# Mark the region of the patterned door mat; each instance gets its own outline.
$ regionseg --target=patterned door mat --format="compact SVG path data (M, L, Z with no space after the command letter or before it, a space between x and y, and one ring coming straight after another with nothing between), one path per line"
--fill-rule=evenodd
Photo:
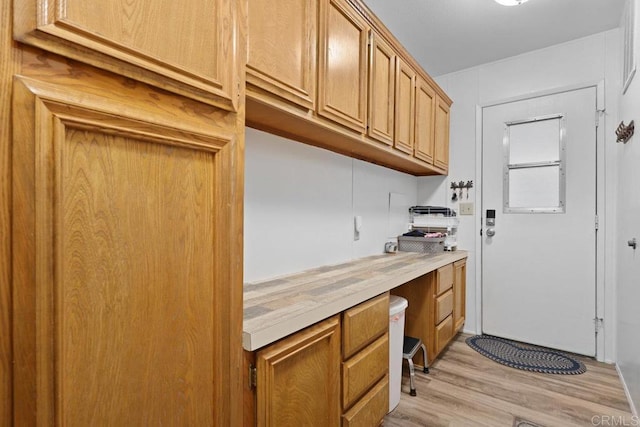
M466 339L466 343L472 348L484 356L501 364L523 370L543 373L558 374L567 374L572 375L586 373L586 366L580 361L564 353L542 347L520 343L497 337L486 335L476 335Z
M513 427L544 427L540 425L530 421L522 419L518 417L515 417L513 425Z

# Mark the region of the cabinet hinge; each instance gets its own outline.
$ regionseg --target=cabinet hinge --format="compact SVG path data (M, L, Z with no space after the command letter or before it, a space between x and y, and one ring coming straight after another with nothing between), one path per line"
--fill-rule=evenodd
M595 230L599 230L599 216L597 215L595 215Z
M599 331L599 330L603 329L604 324L603 326L604 319L602 318L596 317L592 320L594 320L594 324L596 335Z
M596 110L595 113L595 126L599 128L600 120L601 115L606 111L603 109L601 110Z
M252 389L256 387L257 387L257 369L254 365L250 365L249 370L249 388Z

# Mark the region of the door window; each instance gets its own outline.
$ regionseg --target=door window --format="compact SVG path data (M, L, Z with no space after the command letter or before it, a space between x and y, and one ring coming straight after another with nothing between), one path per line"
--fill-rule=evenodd
M554 115L505 123L504 140L504 213L565 213L565 146L564 142L565 126L563 115Z

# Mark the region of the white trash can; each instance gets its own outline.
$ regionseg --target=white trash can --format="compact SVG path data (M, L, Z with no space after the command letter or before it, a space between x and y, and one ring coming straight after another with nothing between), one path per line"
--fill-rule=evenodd
M402 297L391 295L389 307L389 369L389 413L399 404L400 400L402 377L403 343L404 339L405 310L408 306L408 301Z

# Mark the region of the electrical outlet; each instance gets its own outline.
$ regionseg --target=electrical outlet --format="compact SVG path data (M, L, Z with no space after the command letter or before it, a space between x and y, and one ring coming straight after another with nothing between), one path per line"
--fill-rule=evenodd
M473 215L474 213L474 204L471 202L465 202L459 204L459 214L462 215Z

